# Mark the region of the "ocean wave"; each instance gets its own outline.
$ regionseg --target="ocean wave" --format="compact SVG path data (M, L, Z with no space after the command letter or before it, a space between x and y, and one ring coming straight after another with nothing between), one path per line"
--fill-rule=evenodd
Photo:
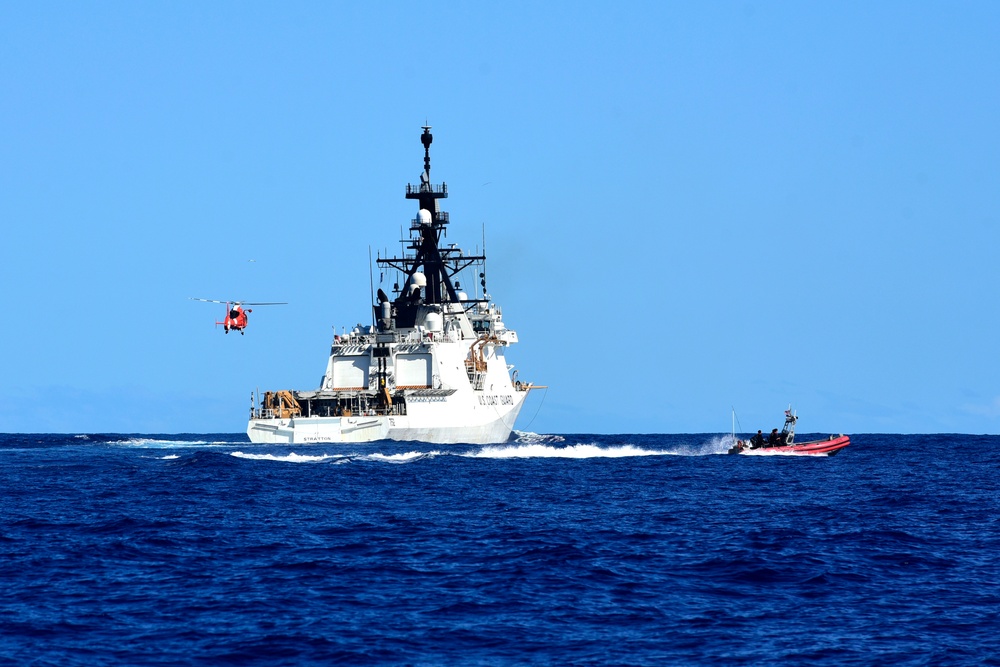
M881 663L972 665L995 653L997 594L982 582L996 579L997 540L985 529L1000 512L1000 481L995 473L1000 436L935 436L865 435L824 465L743 465L736 456L677 457L680 452L719 451L730 441L718 433L694 434L564 434L565 442L505 442L488 448L511 459L469 458L487 445L404 442L278 446L244 443L242 434L91 434L92 443L68 436L8 435L3 454L5 582L12 593L2 646L16 664L99 664L149 664L151 636L163 664L187 664L207 645L215 664L257 662L417 664L689 664L817 664L828 667ZM133 439L230 441L232 446L161 449L93 446L96 441ZM190 627L214 614L225 619L206 645ZM110 604L117 617L143 623L109 623L93 611ZM536 447L550 458L513 458ZM817 632L817 617L837 619ZM592 455L634 458L554 459ZM912 452L920 449L923 465L914 466ZM231 456L234 451L277 462ZM386 626L386 608L398 611Z

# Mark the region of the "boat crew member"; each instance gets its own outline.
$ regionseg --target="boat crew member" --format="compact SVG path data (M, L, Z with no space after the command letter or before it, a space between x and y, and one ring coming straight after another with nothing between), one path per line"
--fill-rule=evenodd
M773 428L768 438L767 445L769 447L774 447L782 445L780 433L779 435L777 428Z
M758 429L756 435L752 436L750 440L750 444L752 449L760 448L764 446L764 439L762 435L762 431Z

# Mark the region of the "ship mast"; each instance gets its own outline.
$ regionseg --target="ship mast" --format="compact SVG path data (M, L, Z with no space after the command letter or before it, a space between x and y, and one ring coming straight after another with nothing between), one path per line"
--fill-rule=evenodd
M430 176L431 164L429 151L433 140L430 126L424 125L420 141L424 147L424 166L419 185L407 184L405 198L418 201L418 216L411 221L408 249L413 254L405 253L403 257L378 258L379 267L392 267L405 274L406 279L392 303L392 313L396 328L411 328L416 325L417 311L420 306L434 306L448 302L457 303L461 301L451 277L471 264L485 260L485 256L468 256L453 248L441 248L441 241L449 221L448 213L439 209L439 200L448 197L447 184L443 182L439 185L432 184ZM382 292L379 296L380 304L375 305L377 319L382 303L388 303L388 297Z

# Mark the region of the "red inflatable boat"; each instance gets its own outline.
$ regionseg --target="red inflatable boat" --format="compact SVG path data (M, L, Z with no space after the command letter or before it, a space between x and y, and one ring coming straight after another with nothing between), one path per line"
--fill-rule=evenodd
M790 409L785 411L785 425L779 434L776 428L766 441L759 435L747 440L737 440L728 453L733 454L758 455L784 454L795 455L811 455L832 456L850 444L850 437L842 434L838 435L830 435L827 439L798 443L794 441L794 430L798 418Z

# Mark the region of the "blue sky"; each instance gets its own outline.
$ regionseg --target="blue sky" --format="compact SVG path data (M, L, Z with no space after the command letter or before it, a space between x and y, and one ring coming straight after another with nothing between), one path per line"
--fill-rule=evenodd
M988 2L708 3L502 3L23 2L0 4L0 218L3 222L0 432L235 432L243 430L252 389L315 388L324 369L333 329L369 321L368 253L395 246L416 211L402 193L422 169L421 124L433 125L432 176L449 184L450 241L473 250L486 234L490 291L522 341L508 352L522 379L550 386L529 399L517 428L549 433L726 432L734 409L744 430L777 426L788 403L800 411L800 432L1000 432L1000 386L997 357L1000 164L1000 5ZM290 302L288 306L256 309L246 336L226 336L212 325L222 310L188 297Z

